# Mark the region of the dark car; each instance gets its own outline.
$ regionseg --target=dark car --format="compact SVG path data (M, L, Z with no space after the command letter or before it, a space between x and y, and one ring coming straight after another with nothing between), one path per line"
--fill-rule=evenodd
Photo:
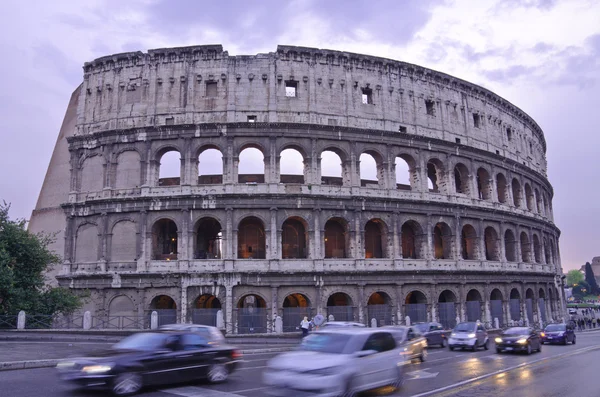
M574 327L570 324L549 324L540 335L542 344L547 343L551 344L554 343L560 343L565 345L569 342L576 345L576 336L574 331Z
M535 350L541 352L542 345L539 334L533 328L527 327L512 327L505 330L502 334L495 338L496 348L496 353L511 352L525 352L530 355Z
M427 339L428 347L438 345L442 347L447 347L447 338L451 331L445 330L443 326L436 322L427 322L423 323L418 323L413 326Z
M225 345L209 345L207 340L198 334L189 332L172 332L161 331L134 334L121 341L108 350L92 356L62 361L57 366L61 379L80 388L108 388L116 395L122 396L137 393L142 387L206 379L212 383L224 382L237 366L241 358L241 353L233 347Z

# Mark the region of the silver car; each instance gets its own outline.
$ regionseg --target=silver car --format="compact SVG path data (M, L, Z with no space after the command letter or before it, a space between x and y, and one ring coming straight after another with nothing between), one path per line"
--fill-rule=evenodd
M450 350L454 350L455 348L470 349L475 351L480 347L484 347L484 349L488 351L489 345L488 333L480 322L463 322L456 325L452 332L448 341L448 346Z
M331 396L352 396L360 392L390 385L399 388L403 382L403 374L402 365L405 359L391 331L378 328L350 328L341 327L330 330L318 331L306 337L296 351L281 354L269 361L263 375L263 382L267 388L266 394L272 396L284 396L315 395L324 397Z
M427 339L419 332L417 327L413 326L390 326L383 328L392 332L396 340L397 346L401 349L401 353L405 360L410 361L418 360L421 362L425 362L428 354L428 346Z
M334 327L350 327L363 328L367 328L364 324L356 322L340 321L329 321L319 327L319 329L330 329Z

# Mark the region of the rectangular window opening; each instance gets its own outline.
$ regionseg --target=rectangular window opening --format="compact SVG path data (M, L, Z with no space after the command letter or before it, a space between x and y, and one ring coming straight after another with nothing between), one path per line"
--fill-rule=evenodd
M255 115L251 115L247 116L247 122L250 123L255 123L257 120L257 116Z
M206 97L212 98L217 97L217 82L207 82L206 85Z
M285 82L285 93L286 97L297 97L297 93L298 83L299 82L292 80Z
M459 138L455 138L455 142L458 144L461 144L461 139Z
M174 118L172 117L170 117L165 119L165 125L174 125Z
M473 117L474 127L479 128L480 128L480 115L475 113L474 112Z
M435 116L435 110L434 106L435 102L432 100L425 100L426 110L427 115L434 116Z
M403 126L399 126L399 132L404 133L408 132L407 131L407 127Z
M373 104L372 90L369 88L362 88L362 103L365 104Z
M500 155L500 151L498 150L496 150L496 154L499 155Z
M511 141L512 139L512 132L511 128L507 128L506 132L508 141Z

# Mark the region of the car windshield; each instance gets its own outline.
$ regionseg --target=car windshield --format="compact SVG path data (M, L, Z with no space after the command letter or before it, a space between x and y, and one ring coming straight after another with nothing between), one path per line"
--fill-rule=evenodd
M548 325L545 330L547 332L565 331L566 330L566 326L563 324L556 324L552 325Z
M506 335L528 335L529 333L528 329L526 328L509 328L511 329L507 329L504 333Z
M352 335L345 334L327 333L317 333L308 336L304 339L299 347L299 350L312 351L326 353L334 353L339 354L343 353Z
M456 332L474 332L476 328L476 325L473 323L461 323L457 325L454 330Z
M124 339L120 342L114 345L113 348L123 350L153 350L162 347L168 335L159 333L138 333L130 336Z
M429 329L429 324L423 323L419 324L415 324L414 327L421 333L426 333Z

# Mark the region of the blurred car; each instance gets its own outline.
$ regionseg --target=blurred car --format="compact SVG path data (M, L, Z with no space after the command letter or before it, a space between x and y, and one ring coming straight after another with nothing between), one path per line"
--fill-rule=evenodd
M556 343L560 343L565 345L569 342L576 345L576 336L574 331L574 327L570 324L549 324L540 334L540 344L549 343L549 344Z
M577 309L573 308L569 308L568 310L568 314L572 315L576 315L577 313Z
M382 328L392 332L396 340L397 345L401 348L401 353L405 359L410 361L417 360L421 362L425 362L428 355L428 347L427 340L418 330L416 326L387 326Z
M542 344L538 334L532 327L513 327L508 329L495 338L496 350L497 353L502 353L506 351L516 351L525 352L530 355L535 349L540 353Z
M197 334L205 338L208 342L208 344L214 345L221 344L225 344L226 340L222 332L216 327L206 325L192 324L168 324L168 325L159 326L159 330L166 331L183 331L192 332Z
M58 363L57 368L61 379L79 388L102 388L111 390L115 395L122 396L135 394L145 386L152 386L205 379L212 383L224 382L236 368L241 358L241 353L233 347L209 345L207 340L196 333L184 332L159 331L133 334L113 346L109 350L87 357L66 360Z
M486 351L489 347L488 333L480 322L463 322L456 325L452 331L448 340L448 346L450 350L454 350L455 348L459 348L463 349L468 348L474 351L483 346Z
M427 343L428 347L434 345L438 345L444 348L447 344L447 338L451 332L444 329L442 325L436 322L426 322L424 323L418 323L413 326L427 339Z
M326 329L342 327L344 327L367 328L364 324L356 322L340 321L329 321L319 327L319 329Z
M266 387L265 394L272 396L301 396L316 395L324 397L333 396L352 396L356 393L389 385L399 388L403 382L402 351L391 332L380 328L334 327L328 330L317 331L305 337L296 351L281 354L270 360L263 374L263 382Z

